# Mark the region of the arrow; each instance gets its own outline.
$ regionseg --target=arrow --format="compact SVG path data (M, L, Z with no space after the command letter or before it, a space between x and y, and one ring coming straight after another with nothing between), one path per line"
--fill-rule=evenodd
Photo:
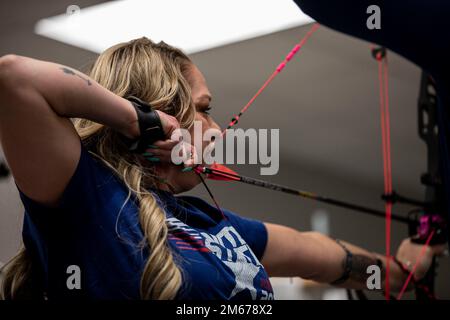
M385 218L385 212L378 210L355 204L327 197L314 193L306 191L295 189L285 186L258 179L240 175L225 166L217 164L214 164L210 167L198 166L194 169L197 174L206 174L207 179L223 181L235 181L268 189L285 193L317 201L352 210L362 212L380 217ZM412 219L400 215L392 214L392 219L404 223L411 223Z

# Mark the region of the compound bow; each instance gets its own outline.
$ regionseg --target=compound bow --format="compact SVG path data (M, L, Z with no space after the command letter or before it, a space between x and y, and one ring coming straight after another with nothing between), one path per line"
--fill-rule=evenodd
M390 296L389 279L390 262L392 258L390 252L390 245L391 219L407 223L409 228L409 236L413 238L414 242L425 244L446 243L445 210L442 181L440 177L438 143L436 96L433 80L423 72L419 100L419 136L426 142L428 159L427 172L422 177L421 181L426 187L426 193L424 202L408 198L400 195L392 189L392 180L390 150L390 136L387 57L385 48L372 48L372 53L379 63L380 101L385 189L382 198L385 203L385 212L357 205L308 192L274 184L269 182L241 176L221 165L214 165L209 168L197 166L194 171L199 175L207 190L217 207L221 210L201 175L205 173L207 178L218 180L236 181L284 192L374 215L386 217L386 249L387 265L385 294L387 300L395 297ZM315 23L305 36L290 52L252 98L231 121L222 133L222 138L226 131L238 123L239 119L261 93L303 46L315 31L319 28L319 24ZM434 299L434 282L436 263L436 259L433 259L432 267L424 278L419 281L415 281L413 275L419 261L417 261L397 298L401 299L408 284L411 280L416 288L416 299L421 300ZM396 202L409 204L419 207L410 212L408 217L392 214L392 207Z

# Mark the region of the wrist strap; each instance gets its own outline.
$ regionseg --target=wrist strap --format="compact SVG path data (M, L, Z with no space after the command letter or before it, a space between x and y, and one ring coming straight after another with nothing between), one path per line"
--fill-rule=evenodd
M139 127L140 135L137 139L130 141L129 146L129 150L133 152L140 153L144 152L148 148L148 144L149 145L158 140L164 140L165 136L161 121L159 116L157 112L153 110L151 105L143 101L138 98L133 96L126 97L131 103L135 109L137 114Z
M341 277L331 283L331 285L338 285L344 283L350 276L350 274L352 269L353 259L353 254L349 251L345 245L341 243L338 239L335 239L336 243L340 245L344 250L346 254L345 264L344 267L344 271Z

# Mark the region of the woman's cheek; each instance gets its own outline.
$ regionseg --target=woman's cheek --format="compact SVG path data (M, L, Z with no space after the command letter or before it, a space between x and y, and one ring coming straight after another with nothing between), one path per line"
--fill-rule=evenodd
M210 116L206 116L202 114L197 112L195 119L195 121L197 121L201 122L201 127L202 131L201 144L202 148L201 152L212 142L210 141L211 140L207 141L204 140L205 134L208 130L213 129L217 130L218 134L219 133L221 132L221 128L217 124ZM195 128L193 125L190 131L191 137L191 142L193 145L196 141L196 133L194 128ZM211 135L210 131L208 134Z

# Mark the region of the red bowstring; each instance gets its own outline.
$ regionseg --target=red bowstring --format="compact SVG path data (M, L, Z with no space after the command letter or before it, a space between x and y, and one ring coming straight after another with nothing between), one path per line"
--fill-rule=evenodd
M238 115L235 115L227 127L223 131L221 135L223 138L227 130L236 125L238 121L240 116L251 106L256 99L266 88L272 81L283 69L286 65L303 46L306 42L312 35L320 26L318 23L315 23L300 42L291 50L285 58L257 92L241 110ZM221 213L225 219L225 216L222 211L216 200L209 189L205 181L201 177L200 173L198 173L202 181L202 182L216 206Z
M384 193L387 195L392 194L392 177L391 156L390 133L389 93L388 90L388 66L387 57L383 56L381 52L379 52L376 57L378 64L378 71L380 94L380 111L382 138L383 171L384 179ZM392 202L385 202L385 209L386 214L385 223L385 239L386 261L385 295L386 300L390 300L390 273L391 251L391 230Z
M240 116L247 111L247 110L253 103L256 99L266 88L279 73L283 70L286 65L294 56L306 43L307 41L312 35L320 26L318 23L314 23L313 25L304 37L289 53L285 58L278 66L276 69L269 77L257 92L241 110L238 114L234 116L226 128L222 131L222 137L225 135L226 131L238 123Z

